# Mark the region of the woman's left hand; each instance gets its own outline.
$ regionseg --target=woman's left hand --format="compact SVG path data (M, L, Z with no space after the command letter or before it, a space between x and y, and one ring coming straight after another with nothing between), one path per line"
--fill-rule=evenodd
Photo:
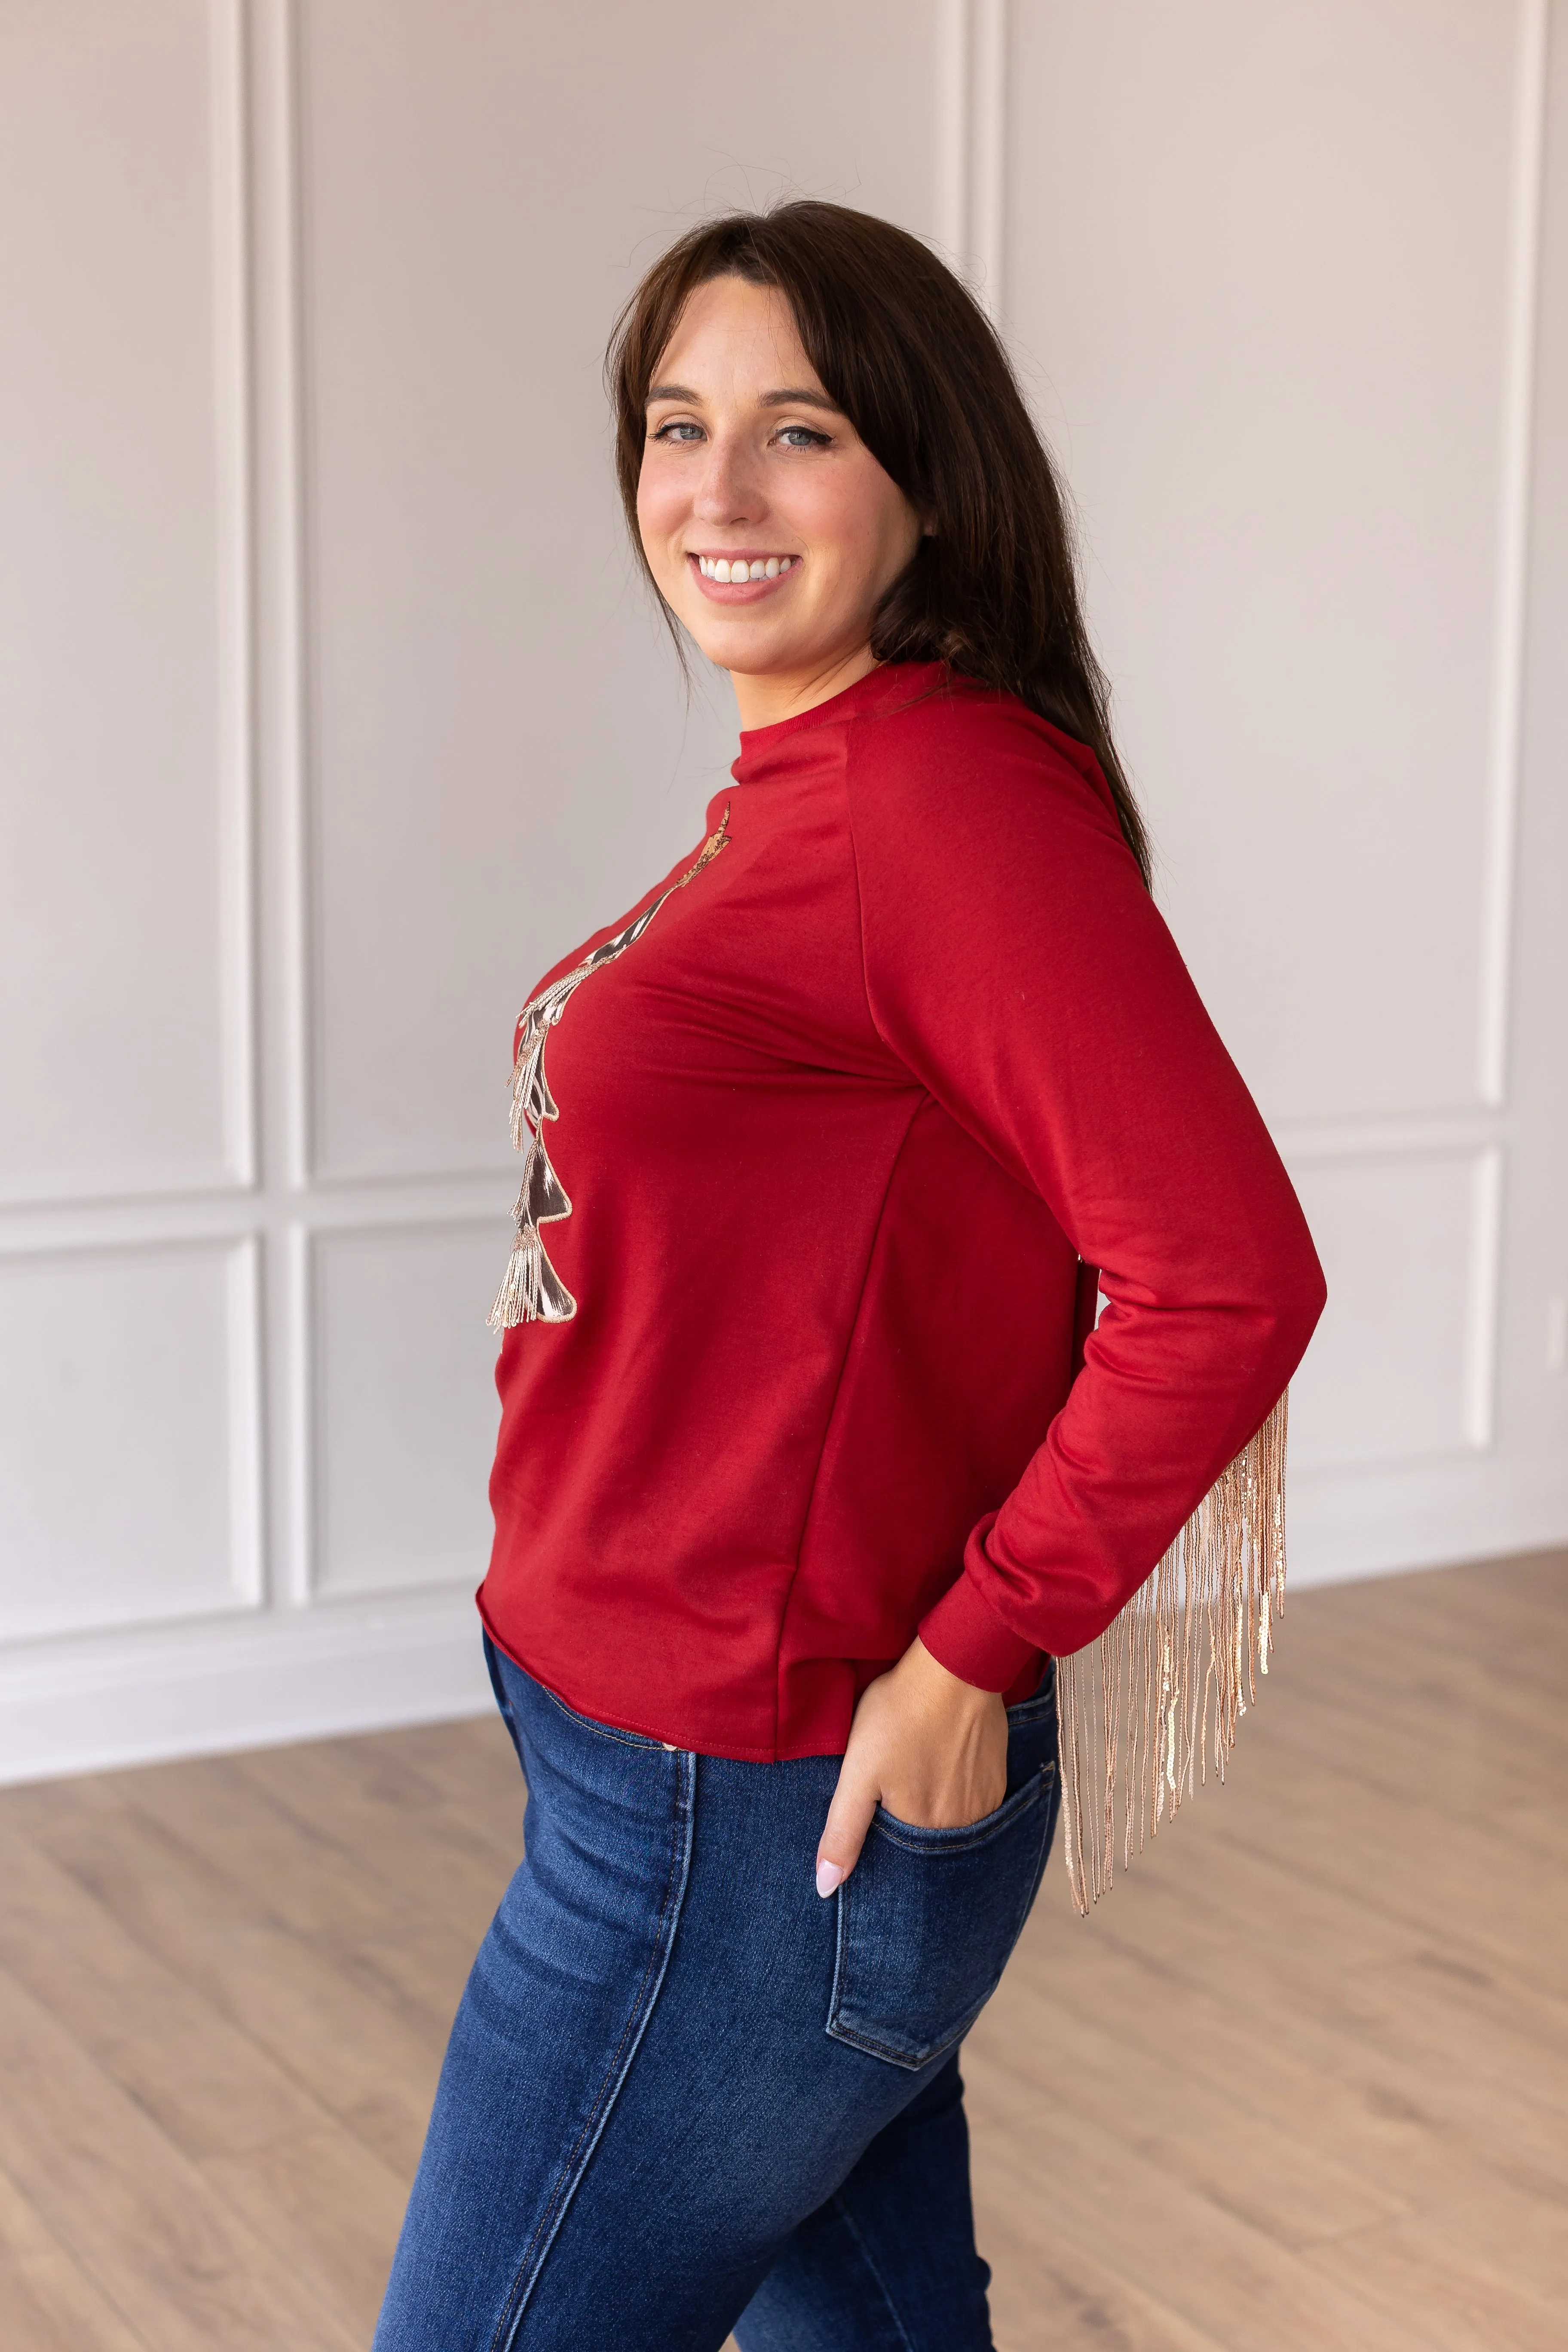
M967 1684L939 1664L917 1637L898 1664L868 1685L859 1699L816 1860L816 1891L826 1897L853 1872L879 1803L905 1822L930 1827L963 1827L996 1809L1005 1794L1008 1727L1002 1696Z

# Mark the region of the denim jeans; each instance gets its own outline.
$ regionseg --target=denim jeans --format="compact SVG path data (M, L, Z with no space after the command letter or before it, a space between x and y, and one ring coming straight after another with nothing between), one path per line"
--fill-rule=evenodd
M997 1811L965 1829L921 1829L879 1811L855 1873L826 1902L814 1889L814 1856L839 1768L835 1757L757 1765L701 1757L595 1724L490 1648L490 1674L526 1776L525 1855L480 1948L458 2012L374 2344L381 2352L716 2352L732 2328L745 2352L978 2352L991 2344L984 2266L974 2249L957 2045L998 1979L1037 1890L1058 1810L1054 1686L1010 1712L1007 1795Z

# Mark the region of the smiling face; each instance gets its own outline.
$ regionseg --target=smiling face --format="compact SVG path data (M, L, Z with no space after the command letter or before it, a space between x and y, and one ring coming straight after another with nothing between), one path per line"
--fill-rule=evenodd
M760 726L814 706L874 667L868 639L879 599L911 561L921 531L919 516L824 389L804 350L787 301L779 290L725 276L700 286L689 299L654 373L637 502L641 540L658 589L709 658L732 673L742 727Z

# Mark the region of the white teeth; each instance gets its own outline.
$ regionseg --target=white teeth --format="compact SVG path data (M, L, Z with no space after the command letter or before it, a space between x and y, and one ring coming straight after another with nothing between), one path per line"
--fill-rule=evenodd
M699 555L697 560L701 575L725 584L773 579L788 571L802 559L786 556L754 560L715 558Z

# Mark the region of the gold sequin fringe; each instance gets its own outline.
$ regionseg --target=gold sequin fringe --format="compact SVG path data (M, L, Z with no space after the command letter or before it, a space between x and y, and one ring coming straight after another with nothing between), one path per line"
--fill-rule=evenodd
M1284 1504L1288 1398L1282 1396L1258 1433L1221 1476L1145 1582L1098 1640L1057 1664L1066 1866L1080 1914L1111 1888L1118 1846L1124 1867L1210 1772L1222 1783L1241 1717L1257 1698L1257 1675L1268 1674L1275 1622L1283 1612L1286 1568Z

